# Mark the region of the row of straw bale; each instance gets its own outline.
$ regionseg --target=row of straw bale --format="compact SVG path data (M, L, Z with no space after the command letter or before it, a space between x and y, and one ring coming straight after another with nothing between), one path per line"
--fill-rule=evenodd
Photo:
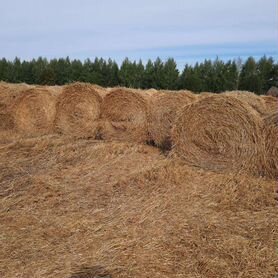
M277 155L277 122L275 117L270 115L277 113L277 98L269 96L261 97L248 92L227 92L218 95L209 93L204 93L196 95L188 91L165 91L128 89L119 87L107 90L99 86L81 83L75 83L62 87L50 87L34 86L26 88L22 88L9 99L0 86L0 130L12 130L29 135L42 135L56 132L73 136L109 140L129 141L141 143L150 142L157 146L171 150L172 155L178 155L190 165L214 171L243 171L258 175L266 175L274 178L278 171Z

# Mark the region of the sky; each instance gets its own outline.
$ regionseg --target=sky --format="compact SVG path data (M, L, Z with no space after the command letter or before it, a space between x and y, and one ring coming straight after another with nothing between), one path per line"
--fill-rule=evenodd
M271 56L278 60L278 0L272 0L139 0L23 0L0 0L1 13L0 20L0 56L11 60L17 57L28 60L39 57L56 58L68 56L72 59L82 59L99 57L115 59L119 63L126 57L135 60L142 59L145 63L149 58L154 59L159 56L164 60L172 56L181 68L186 62L191 64L206 59L213 59L217 57L226 60L240 57L244 59L249 56L260 57L264 55Z

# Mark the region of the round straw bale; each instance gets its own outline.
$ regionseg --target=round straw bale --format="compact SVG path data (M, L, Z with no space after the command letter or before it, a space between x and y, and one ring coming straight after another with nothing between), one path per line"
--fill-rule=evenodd
M174 146L174 153L181 157L191 165L214 171L229 170L233 171L242 170L257 174L258 169L257 165L262 153L262 121L259 115L245 103L236 98L223 95L215 95L200 100L184 107L181 111L178 116L172 133Z
M55 116L55 104L56 98L45 88L33 88L22 91L16 99L12 109L14 114L15 124L18 131L30 135L39 135L46 134L53 131L53 124Z
M265 153L264 173L267 177L274 178L278 178L278 112L276 112L266 117L263 119L264 125L264 129L265 150L264 155Z
M177 114L180 109L184 106L196 100L195 95L189 92L167 92L161 94L158 96L153 98L150 105L149 122L149 130L150 138L154 143L156 145L165 149L170 149L171 145L171 130Z
M111 91L105 96L103 101L102 118L105 123L102 127L102 131L101 134L103 139L111 139L123 141L141 142L142 143L146 141L148 137L147 128L147 115L148 107L147 101L142 94L126 89L118 88Z
M236 98L240 100L249 105L261 115L265 115L267 113L266 110L265 102L263 100L260 96L256 95L253 93L246 91L230 91L228 92L224 92L223 95L231 96Z
M97 135L99 122L98 121L100 117L101 109L102 99L98 93L90 84L80 83L75 83L64 87L63 92L59 95L56 107L57 112L55 120L55 124L57 131L66 134L78 137L94 137Z

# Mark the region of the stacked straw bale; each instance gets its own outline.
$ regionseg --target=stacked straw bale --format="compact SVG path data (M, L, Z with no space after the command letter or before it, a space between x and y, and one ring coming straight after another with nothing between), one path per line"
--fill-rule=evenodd
M173 136L174 148L173 152L184 159L188 164L210 170L221 171L227 170L230 171L238 171L242 170L254 174L258 175L259 163L261 162L262 148L262 121L259 115L248 105L236 98L223 95L215 95L200 100L184 107L177 118L172 135Z
M148 101L144 94L126 89L119 88L110 91L103 99L102 120L101 138L111 140L127 141L143 143L147 141L148 137L147 127Z
M265 154L264 173L267 177L272 178L278 178L278 111L268 116L263 119L264 123L264 130L265 150L264 154Z
M197 99L193 93L189 92L166 92L160 94L156 97L152 98L150 105L149 130L150 138L156 145L165 149L170 149L172 144L171 139L171 130L177 114L180 109L184 106L195 101Z
M56 107L57 111L55 122L56 130L61 133L77 137L93 137L97 136L101 111L102 99L98 92L90 84L82 83L74 83L64 87L63 92L59 95Z
M56 98L53 93L49 90L45 88L31 88L22 91L16 98L14 103L12 106L12 111L17 131L24 134L31 135L40 135L47 134L53 131L53 125L55 117L56 112L55 107Z

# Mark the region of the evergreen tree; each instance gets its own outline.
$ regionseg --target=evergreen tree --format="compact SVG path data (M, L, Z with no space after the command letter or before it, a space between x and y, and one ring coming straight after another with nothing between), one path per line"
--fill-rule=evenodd
M119 70L118 66L116 62L109 58L106 66L105 81L105 86L112 87L117 86L119 83Z
M186 65L180 75L175 60L170 57L164 64L159 57L154 61L148 60L147 64L144 66L141 60L131 62L127 57L122 63L120 69L116 62L111 59L106 60L97 58L92 62L90 59L86 59L83 63L76 59L72 61L68 57L64 58L48 60L44 58L40 57L31 61L21 61L16 57L13 61L9 61L4 58L0 59L0 80L13 83L24 82L31 84L61 85L77 81L93 83L103 86L109 86L111 87L119 85L136 88L150 88L174 90L175 89L188 89L196 92L209 91L218 93L223 91L236 89L252 91L259 94L266 93L271 86L278 86L278 63L271 58L264 56L257 62L250 56L243 64L241 59L224 62L217 58L215 61L207 60L201 63L196 63L194 66Z
M83 74L83 66L81 62L81 61L75 59L71 62L70 79L69 77L70 82L77 81L85 81L85 78Z
M8 81L8 66L9 68L8 61L4 58L3 57L0 61L0 80L4 81Z
M154 88L154 79L155 74L153 62L149 59L146 65L143 77L143 88L145 89L150 88Z
M162 78L161 78L163 75L164 65L162 61L158 56L153 65L154 69L154 73L152 83L152 87L156 89L164 89L163 84Z
M33 79L35 84L42 84L43 74L47 67L48 63L48 62L45 58L39 57L37 60L33 59L32 61L33 65L32 70Z
M173 58L169 58L165 63L163 69L163 73L160 78L161 80L161 87L165 89L174 90L178 88L178 84L179 72L177 68L177 65Z
M194 67L186 65L179 79L179 88L181 89L185 89L190 90L196 92L200 92L201 90L201 79L199 75L198 70L199 65L197 64L196 63Z
M274 66L274 62L273 58L268 58L265 56L264 56L258 61L257 66L257 68L261 82L261 87L259 92L258 93L262 94L267 92L271 87L275 85L273 72Z
M23 61L21 65L21 81L27 83L27 84L31 84L35 83L34 77L33 75L33 71L32 66L33 68L33 63L31 62Z
M239 89L242 90L247 90L253 92L259 93L261 91L262 85L262 81L258 71L257 68L256 62L253 57L249 57L245 63L243 64L239 79Z

